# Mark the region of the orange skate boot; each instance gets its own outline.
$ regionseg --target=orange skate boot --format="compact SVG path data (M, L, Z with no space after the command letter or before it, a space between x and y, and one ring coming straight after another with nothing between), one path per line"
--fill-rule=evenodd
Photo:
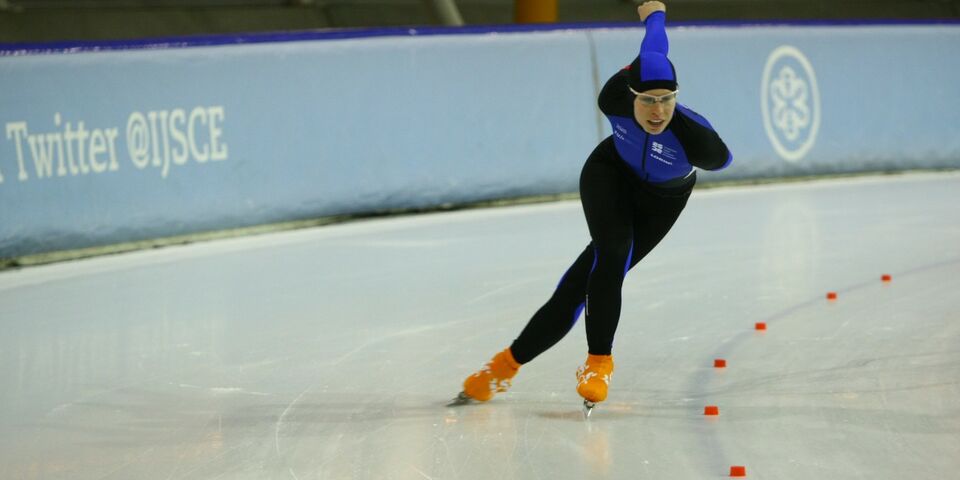
M577 393L584 398L584 415L588 418L596 404L605 400L607 396L608 387L614 370L613 355L596 355L588 354L587 361L577 369Z
M495 355L482 369L468 377L463 384L463 390L453 403L463 403L473 400L484 402L490 400L497 392L506 392L511 385L511 380L519 370L520 365L514 358L508 347Z

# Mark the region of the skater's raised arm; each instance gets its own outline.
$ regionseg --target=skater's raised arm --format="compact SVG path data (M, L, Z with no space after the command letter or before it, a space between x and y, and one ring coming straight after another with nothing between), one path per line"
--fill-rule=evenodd
M637 10L641 20L645 23L646 32L642 43L640 52L631 65L613 75L605 84L600 93L598 100L599 107L604 114L625 117L633 116L633 103L635 94L631 92L631 88L635 90L641 86L637 84L631 85L630 71L633 67L635 76L640 76L640 62L645 57L660 56L647 62L648 71L641 76L648 78L676 78L672 66L666 58L668 50L668 42L665 29L665 15L666 7L662 2L654 0L645 2L639 6ZM668 85L654 84L645 85L654 88L675 85L674 81Z
M638 7L638 13L645 26L645 34L641 46L640 53L659 53L663 55L668 55L669 44L665 29L665 15L666 7L661 1L647 1Z

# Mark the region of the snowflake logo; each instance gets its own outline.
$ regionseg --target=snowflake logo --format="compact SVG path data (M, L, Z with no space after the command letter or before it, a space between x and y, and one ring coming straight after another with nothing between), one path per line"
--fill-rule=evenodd
M784 159L791 162L801 160L814 145L820 120L820 105L816 79L811 63L797 48L789 46L781 46L774 50L768 58L763 75L761 106L765 130L776 152Z
M772 109L773 125L782 132L787 139L793 141L798 139L803 129L809 126L811 119L811 110L808 104L808 87L806 82L797 76L796 72L788 65L781 69L778 77L771 82L770 96L773 104Z

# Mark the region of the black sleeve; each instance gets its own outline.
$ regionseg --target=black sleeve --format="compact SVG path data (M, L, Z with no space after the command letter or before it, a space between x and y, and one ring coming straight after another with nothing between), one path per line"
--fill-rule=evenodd
M628 73L626 68L615 73L605 84L601 90L598 100L598 104L601 111L606 115L633 118L633 96L628 87Z
M689 163L699 168L710 170L716 170L726 166L730 157L730 152L720 136L711 128L694 119L679 108L677 109L670 127L683 147Z

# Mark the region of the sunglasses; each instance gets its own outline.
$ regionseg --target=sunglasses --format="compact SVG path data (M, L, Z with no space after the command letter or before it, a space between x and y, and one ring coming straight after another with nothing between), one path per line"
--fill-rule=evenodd
M679 91L679 89L660 96L656 96L638 92L630 88L630 90L640 102L643 106L652 106L658 103L666 104L675 101Z

